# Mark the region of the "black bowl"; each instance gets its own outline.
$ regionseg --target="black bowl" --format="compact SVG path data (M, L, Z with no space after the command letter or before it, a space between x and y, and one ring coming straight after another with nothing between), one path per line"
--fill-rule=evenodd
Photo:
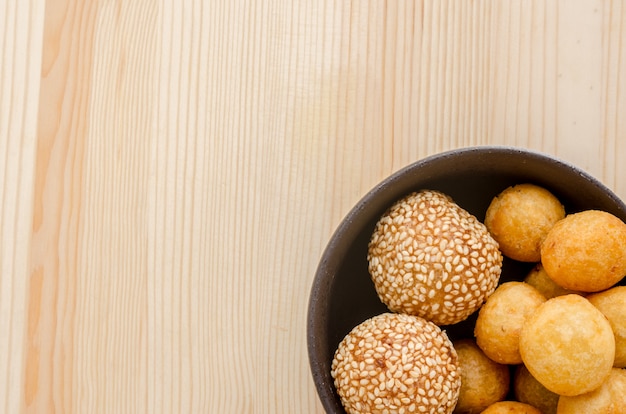
M451 196L456 203L483 221L486 210L493 197L509 186L522 183L534 183L551 191L564 204L567 214L592 208L607 211L626 221L626 205L609 189L596 179L575 166L543 154L519 148L505 147L471 147L446 152L417 161L387 178L365 195L341 222L324 251L314 279L309 299L307 336L310 367L321 402L328 413L345 413L334 387L330 371L334 351L343 337L354 327L369 317L388 311L378 298L367 269L367 246L377 220L393 202L412 191L423 189L439 190ZM522 279L533 265L505 259L501 281ZM445 329L452 340L472 336L472 327L476 313L466 321Z

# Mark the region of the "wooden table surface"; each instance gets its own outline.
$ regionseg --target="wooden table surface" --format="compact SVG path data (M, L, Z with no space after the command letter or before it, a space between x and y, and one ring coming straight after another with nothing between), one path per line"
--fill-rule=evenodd
M0 0L0 413L309 413L322 411L309 371L305 331L309 290L320 255L339 221L370 188L393 171L428 155L456 147L491 144L519 146L545 152L580 166L626 199L626 4L620 1L471 1L133 0Z

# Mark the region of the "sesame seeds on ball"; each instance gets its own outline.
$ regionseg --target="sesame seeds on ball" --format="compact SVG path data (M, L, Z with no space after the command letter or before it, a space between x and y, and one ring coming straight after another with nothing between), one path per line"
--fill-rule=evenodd
M438 326L421 318L404 314L385 313L373 317L356 326L340 343L332 361L331 372L338 394L344 407L348 413L452 413L457 401L460 388L460 376L456 351L445 333Z
M420 316L439 325L450 325L464 320L477 310L497 287L502 267L502 256L497 243L478 219L456 204L449 196L435 190L423 190L412 193L393 204L377 223L368 247L368 261L369 271L380 299L391 311Z

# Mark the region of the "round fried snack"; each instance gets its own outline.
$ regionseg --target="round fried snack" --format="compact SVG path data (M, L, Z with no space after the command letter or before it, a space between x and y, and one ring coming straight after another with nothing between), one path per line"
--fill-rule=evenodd
M484 414L542 414L540 410L530 405L524 403L513 401L502 401L493 404L481 413Z
M499 244L503 254L515 260L526 262L538 262L540 258L540 250L541 244L551 228L558 221L565 217L565 211L563 206L553 194L544 188L531 184L519 184L506 189L493 199L486 212L485 223L489 231Z
M569 215L554 225L546 237L541 249L541 261L549 277L559 285L567 289L586 292L598 292L609 288L622 279L626 273L626 224L616 216L606 212L594 210L589 210Z
M457 351L461 377L461 385L458 402L453 413L464 414L477 414L493 403L504 399L508 392L510 383L510 375L508 366L497 363L489 359L471 339L465 339L454 342L454 347Z
M588 296L587 299L606 316L613 330L616 343L616 350L614 364L615 367L622 368L626 368L626 286L617 286L605 291L593 294Z
M597 389L588 393L573 397L561 396L558 402L558 414L578 414L582 413L589 414L621 414L626 413L626 370L613 368L607 380Z
M524 363L532 375L549 390L560 395L573 396L589 392L599 387L606 379L611 371L615 354L615 340L611 327L605 316L587 300L579 295L571 294L550 299L540 306L526 321L520 333L520 352Z
M575 291L569 290L562 287L555 283L547 274L541 263L539 263L531 269L525 277L524 281L537 289L547 300L557 296L574 293L581 293Z
M373 317L359 324L348 333L340 343L334 355L331 367L331 374L338 394L347 413L354 414L367 412L371 414L402 411L409 413L421 412L451 414L456 404L461 383L457 355L452 343L441 329L433 323L418 317L404 314L385 313Z
M523 364L516 366L513 382L513 387L516 400L533 406L539 409L544 414L556 414L557 406L559 399L559 395L550 391L534 378Z
M520 364L522 360L519 350L519 335L525 320L547 299L534 288L523 282L512 281L501 284L487 300L480 310L475 324L474 333L478 345L489 358L496 362L503 364Z
M378 221L368 245L368 269L380 300L392 311L420 316L439 325L450 325L465 320L480 307L497 286L501 272L502 258L497 243L478 219L459 206L448 196L438 191L424 190L410 194L393 204Z

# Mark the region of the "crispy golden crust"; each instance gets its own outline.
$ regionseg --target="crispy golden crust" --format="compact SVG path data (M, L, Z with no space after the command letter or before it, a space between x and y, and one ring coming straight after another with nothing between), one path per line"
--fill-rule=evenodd
M559 395L550 391L534 378L523 364L519 364L515 370L513 385L514 393L517 401L525 403L537 408L544 414L556 414L557 405L559 399Z
M538 409L527 404L519 402L511 401L502 401L493 404L481 413L486 414L543 414Z
M482 307L479 312L474 331L477 343L486 355L494 361L503 364L520 364L522 360L519 350L519 335L525 321L546 299L534 287L522 282L508 282L499 286Z
M557 198L547 190L532 184L519 184L506 189L493 199L486 213L485 224L489 231L499 244L501 250L504 255L516 260L526 262L538 262L540 258L540 250L541 244L553 225L565 216L565 211L563 206Z
M543 304L528 318L521 331L520 338L520 351L524 364L535 378L551 391L561 395L572 396L589 392L599 387L609 375L615 357L615 339L609 323L602 313L598 310L586 299L578 295L571 294L550 299Z
M547 300L557 296L563 296L561 295L576 293L581 294L581 292L572 291L564 288L555 283L547 274L541 263L539 263L533 267L525 277L524 281L532 286L540 292Z
M550 278L559 285L567 289L586 292L598 292L609 288L622 279L626 273L626 224L610 213L594 210L589 210L569 215L553 226L542 245L541 252L541 261L545 270Z
M607 380L597 389L588 393L573 397L561 396L558 402L558 414L578 414L582 413L589 414L621 414L626 413L626 370L613 368Z
M626 367L626 286L617 286L606 291L593 294L588 296L587 299L606 316L613 330L616 342L616 351L614 363L615 367L623 368Z
M487 407L495 402L503 400L509 391L510 375L508 366L496 363L487 357L480 349L472 339L465 339L453 343L458 355L461 378L461 387L458 402L453 413L464 414L477 414L481 412Z

